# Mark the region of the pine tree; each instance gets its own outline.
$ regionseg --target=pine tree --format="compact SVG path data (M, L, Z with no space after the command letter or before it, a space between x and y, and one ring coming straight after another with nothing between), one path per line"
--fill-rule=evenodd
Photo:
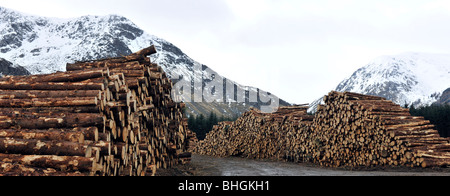
M449 137L450 135L450 105L446 105L438 106L434 105L432 106L423 107L417 108L411 107L410 109L410 113L414 116L422 116L433 124L436 125L436 128L439 132L441 136L445 137Z
M188 126L189 130L196 130L195 124L195 120L196 120L194 115L190 115L188 119Z
M206 136L205 122L205 118L203 114L199 114L201 115L196 118L197 134L199 139L204 139Z
M222 116L222 114L219 118L216 113L212 112L206 117L202 114L198 116L192 116L194 115L189 116L188 121L188 125L189 129L196 133L198 138L198 139L203 140L206 136L206 134L210 132L213 128L215 124L216 126L219 122L228 121L233 121L237 119Z

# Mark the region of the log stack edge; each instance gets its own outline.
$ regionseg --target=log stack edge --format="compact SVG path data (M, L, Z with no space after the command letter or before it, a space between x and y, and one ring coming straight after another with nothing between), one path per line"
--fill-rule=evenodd
M187 120L183 118L184 104L174 103L171 98L172 83L167 77L162 68L150 61L149 55L156 53L155 47L153 46L123 57L67 64L67 71L44 75L7 77L0 79L0 175L67 176L99 175L104 176L134 176L155 175L156 169L170 167L180 162L179 156L187 157L185 153L187 149Z

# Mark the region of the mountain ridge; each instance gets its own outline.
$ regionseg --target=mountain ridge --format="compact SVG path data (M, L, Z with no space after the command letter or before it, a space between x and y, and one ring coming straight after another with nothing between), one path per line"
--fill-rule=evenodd
M449 88L443 92L439 100L433 104L439 105L443 105L447 104L450 105L450 88Z
M336 89L338 91L348 91L365 94L381 96L400 104L405 104L418 106L425 105L429 105L437 101L444 90L448 88L450 84L450 54L413 53L410 52L397 55L383 56L374 60L364 67L355 72L349 79L343 81Z
M402 105L413 105L416 107L430 105L438 101L441 97L443 93L450 85L450 54L434 54L426 53L408 52L403 54L382 56L373 60L363 67L354 72L353 75L344 80L334 89L339 92L352 92L383 97L396 103ZM320 103L320 99L312 103L312 107L316 107Z
M66 63L73 63L77 61L84 61L128 55L153 44L159 52L152 56L152 60L161 66L173 81L181 80L190 84L202 84L191 87L195 91L202 90L208 92L215 92L215 87L207 84L211 82L209 78L218 76L222 77L207 66L199 63L188 56L180 49L168 41L147 33L125 17L113 14L105 16L83 16L76 18L63 19L35 16L0 7L0 57L24 67L32 74L45 74L65 70ZM241 97L232 96L234 92L224 93L223 104L219 100L215 104L203 102L199 103L187 103L188 113L193 115L208 114L212 111L230 116L240 115L252 107L260 108L268 103L263 101L273 96L269 93L259 93L260 89L246 86L233 82L233 87L231 91L242 92ZM249 102L250 95L258 94L256 102ZM291 105L285 101L280 100L281 105ZM199 70L194 70L195 65L201 65ZM239 98L246 101L242 103L238 102ZM224 83L230 81L224 77Z

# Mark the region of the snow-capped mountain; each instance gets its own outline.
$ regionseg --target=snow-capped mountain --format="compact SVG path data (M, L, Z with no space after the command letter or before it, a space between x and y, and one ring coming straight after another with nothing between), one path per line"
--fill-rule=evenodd
M450 54L435 54L413 53L405 53L400 55L379 57L364 67L355 72L350 78L342 82L336 89L338 91L348 91L381 96L400 104L406 104L418 106L423 105L429 105L437 101L445 90L450 87Z
M63 19L38 17L20 13L15 11L0 7L0 56L10 61L21 65L33 74L39 74L52 73L58 71L65 71L65 66L67 62L87 60L125 55L145 47L148 47L152 40L157 40L156 38L146 34L138 28L130 21L123 17L112 15L103 17L95 16L84 16L79 18L69 19Z
M145 32L125 17L115 15L101 16L85 16L77 18L65 19L41 17L29 15L5 8L0 7L0 57L24 67L32 74L43 74L66 70L66 63L127 55L154 44L158 52L151 59L160 65L166 72L170 78L184 80L190 84L204 84L194 88L205 88L213 93L215 89L207 89L209 80L201 76L221 76L202 64L200 71L193 70L199 63L190 58L178 48L169 42ZM237 104L240 107L231 107L236 104L227 102L240 99L233 95L224 97L224 103L187 103L192 114L208 114L213 111L231 116L241 114L251 106L259 107L267 97L258 96L258 102ZM248 99L249 95L257 94L259 89L238 84L234 83L234 91L244 92L244 99ZM285 101L279 100L282 104L287 105Z
M389 56L383 56L374 60L364 67L359 69L350 77L339 84L335 91L343 92L347 91L384 97L398 104L403 105L407 104L416 106L430 105L439 100L445 90L450 87L450 54L437 54L415 53L402 53L404 54Z

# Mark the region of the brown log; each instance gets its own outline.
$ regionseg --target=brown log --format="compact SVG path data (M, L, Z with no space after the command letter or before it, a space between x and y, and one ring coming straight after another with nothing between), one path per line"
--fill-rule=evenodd
M75 82L71 83L65 82L41 82L39 83L21 82L0 81L0 89L5 90L101 90L105 90L105 85L101 82Z
M84 70L89 69L102 68L106 69L107 67L110 71L125 70L143 70L144 66L139 63L138 61L124 62L103 61L96 61L98 62L85 63L81 62L72 64L67 64L66 69L69 71Z
M352 99L361 100L386 100L386 99L381 97L368 95L364 95L356 93L349 92L345 92L344 95L346 98L352 100ZM337 93L335 92L334 92L332 93Z
M149 47L141 50L137 52L130 55L131 56L137 56L144 57L157 53L157 51L154 45L153 45Z
M440 159L428 158L424 158L422 164L420 165L424 168L437 167L445 167L450 165L450 158Z
M23 129L0 129L0 137L5 138L27 139L44 140L51 140L66 141L82 143L86 140L90 140L97 141L99 140L99 132L97 127L90 127L86 128L62 129L35 130Z
M405 111L406 112L385 112L375 111L371 111L367 113L370 115L381 116L411 116L411 114L410 113Z
M145 56L148 56L157 52L154 46L151 46L151 47L141 50L128 56L118 58L114 58L96 61L94 62L79 62L72 64L67 64L65 68L69 71L74 70L79 70L85 68L106 67L108 63L109 64L115 64L113 63L121 64L125 64L130 62L141 61L145 61ZM150 63L149 60L148 63Z
M50 168L37 168L25 166L21 164L15 163L6 163L0 162L0 176L85 176L89 175L89 174L78 172L80 171L74 172L68 172L58 171L54 169Z
M429 124L430 122L422 118L419 118L415 119L394 119L390 120L386 119L383 120L383 123L388 126L393 125L401 125L405 124L420 123L418 124L422 123Z
M391 137L400 136L417 136L422 135L429 136L433 135L434 136L439 136L439 134L437 130L434 130L426 127L434 127L434 125L426 125L423 129L411 130L397 130L389 131L386 133L390 133Z
M59 72L51 74L42 75L22 76L11 76L0 79L0 81L4 82L8 81L9 82L29 82L33 83L42 82L77 82L95 78L99 78L108 75L107 70L101 69L90 69L92 70L87 70L68 72Z
M0 90L0 99L23 99L44 98L64 98L85 97L101 97L102 91L96 90L83 90L61 91L52 91L32 90Z
M81 97L71 98L68 97L64 98L44 98L22 99L0 99L0 107L10 107L8 108L15 107L23 108L26 107L60 107L83 106L95 106L99 104L99 102L98 97Z
M70 142L57 141L35 140L16 139L10 138L0 138L0 153L16 154L27 155L46 155L69 156L85 156L93 149L98 149L102 153L106 155L110 151L107 143L100 143L89 145L82 144Z
M122 70L115 70L111 71L111 74L117 74L119 73L124 74L125 77L144 77L145 75L145 74L144 70L126 70L120 69Z
M28 155L6 154L0 154L0 162L7 163L17 163L26 166L38 168L51 168L66 172L74 172L78 171L85 172L95 172L104 168L101 165L96 163L94 158L89 158L77 156L65 156L43 155Z
M79 106L76 106L72 107L38 107L18 108L1 108L0 106L0 114L14 114L35 113L52 113L56 114L67 113L100 113L101 111L101 107L97 106L83 106L77 107Z
M395 130L401 128L408 127L421 126L430 124L430 121L426 120L421 120L417 121L411 122L406 122L403 124L386 125L385 126L386 130Z
M16 127L26 129L37 129L60 128L65 128L88 127L98 126L103 127L105 124L106 120L104 116L100 114L84 113L80 113L76 114L67 114L67 116L63 116L53 117L52 116L46 117L36 116L36 118L24 117L16 117L12 118L7 116L0 116L0 128L7 129L12 127Z
M404 127L396 128L395 131L408 131L415 132L425 130L434 129L435 127L436 126L432 124L428 124L426 125L416 126L408 127Z

